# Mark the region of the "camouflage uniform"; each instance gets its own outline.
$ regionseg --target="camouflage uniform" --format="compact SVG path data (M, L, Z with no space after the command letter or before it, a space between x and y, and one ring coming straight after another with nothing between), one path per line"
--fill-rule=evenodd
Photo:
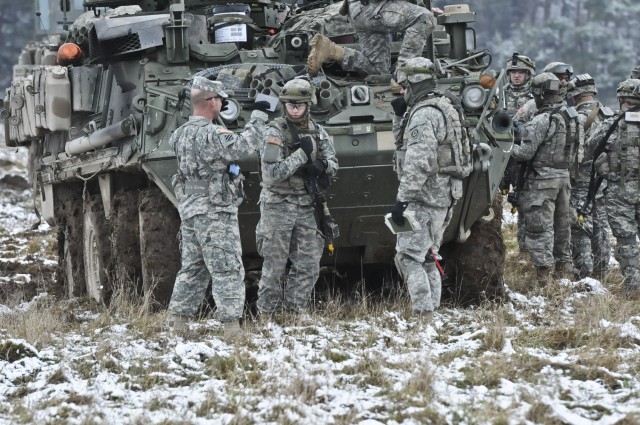
M261 217L256 229L257 251L264 259L259 287L257 307L261 313L271 313L281 308L298 312L305 308L318 277L320 268L319 264L324 244L322 233L318 230L311 198L305 186L303 174L306 163L317 159L326 161L326 173L330 176L335 174L338 168L334 147L326 132L308 117L305 123L294 123L284 118L278 118L269 124L261 155L262 189L260 197L261 209ZM314 149L310 160L294 139L294 133L312 137L314 141ZM284 288L282 284L288 259L291 264Z
M553 62L548 64L544 67L543 72L548 73L553 73L557 78L566 80L567 82L573 73L573 69L571 65L560 62ZM536 114L537 110L537 106L534 100L531 99L518 109L515 116L515 121L526 123L530 121Z
M448 97L438 97L432 92L409 94L416 103L406 114L406 125L402 134L402 149L406 150L403 163L397 164L400 181L397 197L398 204L404 204L407 211L413 211L422 229L398 234L397 238L395 264L407 284L414 313L432 312L440 305L441 278L430 252L437 253L440 247L445 229L450 221L455 203L462 195L462 179L471 172L470 150L466 133L461 126L462 112L456 109ZM422 58L415 58L408 61L399 71L412 68L433 69L432 61Z
M203 299L210 279L212 283L212 292L217 308L217 318L225 323L241 318L245 298L244 271L242 263L237 211L243 197L241 181L242 175L232 178L227 170L230 163L248 156L259 149L265 129L266 113L255 110L241 135L236 134L200 116L193 116L172 134L170 144L176 153L178 164L178 173L174 178L174 186L179 202L178 210L181 218L181 256L182 266L177 276L168 311L173 315L185 317L193 316ZM226 96L216 85L214 89L202 89Z
M571 212L569 198L569 172L577 147L583 140L583 134L576 117L570 118L570 113L562 103L566 91L566 87L562 95L544 98L544 103L533 120L526 125L526 137L522 144L514 146L511 156L520 161L530 161L526 176L524 197L522 207L527 218L525 223L526 231L525 244L533 264L538 270L539 274L548 276L554 263L563 267L571 263L570 238ZM546 80L559 81L553 74L543 73L533 79L532 86L540 87Z
M370 0L368 4L364 5L359 1L350 1L349 6L349 18L356 32L361 47L361 51L345 47L344 58L342 64L343 69L348 70L363 71L369 74L389 74L391 65L391 44L389 34L399 32L404 34L403 40L397 61L398 67L410 58L421 56L427 38L431 35L436 24L435 16L427 8L402 0Z
M505 88L506 106L506 111L509 115L514 116L520 108L524 106L527 101L532 100L532 96L530 92L530 83L531 79L535 74L535 64L530 58L514 53L511 58L507 61L507 75L512 71L522 71L528 74L527 80L522 84L516 85L509 81ZM515 206L517 209L517 238L520 254L525 253L526 249L524 244L525 236L525 219L522 210L519 206ZM510 158L506 171L509 180L502 185L508 189L509 183L516 186L519 177L520 165L514 159ZM517 188L519 193L519 197L522 198L523 188Z
M612 232L617 241L615 254L625 278L625 287L629 289L640 289L640 256L637 239L640 213L640 112L620 112L597 127L587 141L586 146L589 151L593 151L621 113L625 114L605 144L605 153L594 160L599 174L604 175L607 180L607 186L605 193L607 215ZM620 84L617 91L619 100L627 97L636 104L635 108L640 108L640 79L628 79Z
M572 250L574 272L577 276L582 277L594 272L599 276L607 270L610 256L609 229L606 211L604 193L605 184L601 185L596 195L593 206L589 214L584 217L583 221L579 222L576 210L584 205L588 191L593 157L586 151L583 156L579 151L577 162L571 172L571 205L575 212L571 228ZM590 135L597 124L613 114L611 110L594 99L577 104L576 109L579 114L579 121L584 130L586 140ZM575 87L569 92L572 98L583 94L595 96L598 92L595 83L589 74L582 74L575 77L572 81Z

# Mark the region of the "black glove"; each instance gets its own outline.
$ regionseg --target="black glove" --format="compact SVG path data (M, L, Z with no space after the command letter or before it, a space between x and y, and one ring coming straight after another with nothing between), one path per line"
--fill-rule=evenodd
M403 226L405 222L404 218L403 213L406 209L409 203L408 202L404 202L398 201L394 206L391 211L392 216L391 217L394 223L400 226Z
M526 128L525 128L524 124L518 122L514 124L513 129L514 138L516 142L519 142L517 144L526 136L527 132Z
M257 110L264 112L267 112L270 108L270 103L267 101L261 100L263 101L257 101L253 103L252 108L252 109Z
M321 174L325 172L328 166L328 162L326 160L316 159L310 163L305 166L307 172L309 176L316 177L320 176Z
M300 148L306 155L309 161L311 159L311 155L313 151L314 147L313 139L309 136L304 136L300 137Z
M406 100L402 97L397 97L390 102L393 109L395 115L399 117L405 116L404 115L407 109L407 105Z

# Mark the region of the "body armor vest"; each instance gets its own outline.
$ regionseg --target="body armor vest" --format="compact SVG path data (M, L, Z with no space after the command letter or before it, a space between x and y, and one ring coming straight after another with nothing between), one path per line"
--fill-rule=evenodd
M242 182L243 178L242 174L232 179L228 172L228 161L222 158L216 159L212 165L198 160L197 153L198 148L196 144L175 143L174 147L176 155L179 159L177 178L172 180L178 201L181 197L176 189L181 183L182 187L181 196L193 195L208 196L212 204L216 206L228 206L232 204L239 205L244 197ZM211 123L205 120L189 121L181 126L175 133L176 140L180 140L186 127L193 126L198 128L194 137L197 141L203 132L203 137L207 139L207 128ZM200 164L204 166L204 170L199 167Z
M314 148L311 155L311 161L314 161L317 157L319 142L319 133L317 125L312 119L309 119L308 129L300 129L293 124L289 122L282 116L271 121L268 125L279 130L284 137L283 143L282 147L275 145L267 145L266 149L283 149L284 158L288 157L299 148L299 138L305 136L310 136L313 140L314 144ZM283 195L301 195L308 194L303 178L297 172L286 180L281 182L269 183L263 181L267 189L272 192ZM265 151L265 156L270 154Z
M533 98L529 91L530 87L530 81L528 81L520 86L513 86L509 84L505 91L506 91L506 112L511 115L513 115L529 100Z
M549 130L551 127L551 123L555 124L555 131L551 134L547 133L547 136L538 149L532 160L533 169L545 167L570 170L574 162L575 156L582 147L580 145L580 132L578 117L574 108L565 106L549 110L547 107L540 108L539 113L545 113L549 114Z
M640 122L630 122L623 118L620 122L618 126L616 143L611 144L608 154L610 172L619 176L622 185L624 186L625 181L631 179L640 179Z
M462 125L463 118L462 111L453 106L451 102L447 97L439 96L420 101L410 111L407 119L405 119L403 125L406 126L411 120L416 111L424 107L433 107L439 110L444 116L446 129L446 136L444 141L440 141L437 150L437 162L438 166L436 172L450 175L456 178L462 178L469 174L469 170L471 162L469 140L466 132ZM404 136L404 127L401 133L403 137L401 150L406 152L407 144L407 140ZM402 175L402 170L399 170L399 174Z

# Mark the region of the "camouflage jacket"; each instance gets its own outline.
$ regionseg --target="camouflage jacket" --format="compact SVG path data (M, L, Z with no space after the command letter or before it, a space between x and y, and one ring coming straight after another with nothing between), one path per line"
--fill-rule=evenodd
M587 152L591 155L620 114L624 114L623 118L619 121L617 126L605 144L605 153L596 159L596 168L601 175L605 175L609 185L613 183L622 186L625 193L631 193L640 194L640 112L620 112L597 125L585 143Z
M527 177L538 179L544 179L570 177L570 169L574 163L577 154L584 142L584 134L577 117L569 119L567 109L562 103L554 105L545 105L530 122L526 124L526 136L522 143L513 147L511 155L516 161L531 161L531 166Z
M403 148L407 148L402 166L400 183L396 200L404 202L413 202L431 206L447 207L462 196L462 179L471 172L470 150L466 131L462 128L460 115L447 97L436 97L419 102L410 110L403 136Z
M183 184L182 192L174 187L179 203L178 211L183 220L199 214L205 214L212 209L220 211L237 212L238 201L241 196L241 175L234 179L230 178L227 168L230 163L248 157L259 149L265 129L266 113L259 111L254 111L243 132L239 134L235 133L200 116L193 116L172 134L169 143L176 155L178 163L178 181ZM200 187L199 193L189 193L188 187Z
M515 115L518 110L524 106L527 101L532 100L532 96L529 91L530 85L529 80L528 82L519 86L514 86L510 84L507 85L505 90L506 100L506 112L511 115Z
M588 101L575 106L580 116L578 118L585 134L584 139L588 140L591 135L601 122L613 115L613 111L597 101ZM590 175L593 157L593 152L585 150L583 155L578 154L577 159L583 158L578 165L578 172L571 184L587 184L590 180Z
M286 201L300 205L311 205L312 200L305 187L303 178L296 172L307 163L307 156L297 145L293 139L293 135L289 125L295 125L289 123L283 118L277 118L269 124L262 146L261 155L262 190L260 197L261 202L276 203ZM325 130L310 119L308 128L302 128L298 127L298 131L301 136L308 135L313 138L315 147L312 153L312 159L322 159L327 161L327 175L334 176L338 168L338 162L333 144Z

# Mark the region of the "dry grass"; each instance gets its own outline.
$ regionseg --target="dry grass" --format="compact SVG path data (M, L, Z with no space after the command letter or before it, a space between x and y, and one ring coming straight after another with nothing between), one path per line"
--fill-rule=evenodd
M31 307L25 310L15 310L10 314L0 314L0 329L4 329L7 334L12 337L22 339L38 348L54 343L57 337L60 333L68 330L75 320L69 308L69 302L57 302L51 297L44 296L36 300Z

